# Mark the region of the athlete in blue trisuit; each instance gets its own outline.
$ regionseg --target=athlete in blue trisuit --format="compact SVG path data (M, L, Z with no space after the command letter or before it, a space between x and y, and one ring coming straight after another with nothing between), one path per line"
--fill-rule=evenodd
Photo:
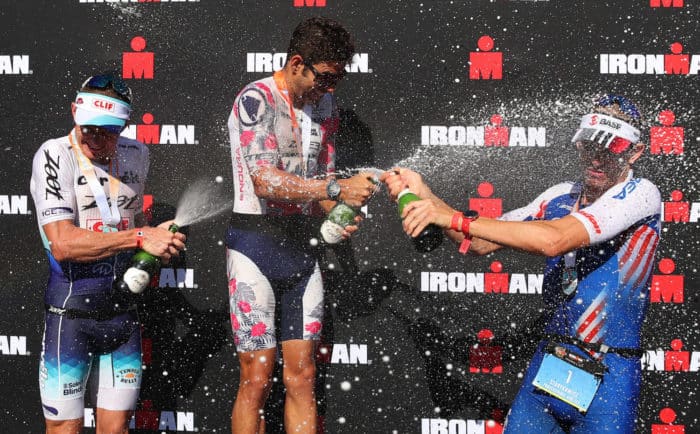
M120 136L131 114L131 91L122 80L112 74L102 74L88 78L81 87L72 105L75 126L67 136L46 141L35 154L30 188L35 205L40 232L49 258L50 274L44 298L46 313L39 377L43 411L47 434L79 433L83 427L85 389L90 370L94 368L97 389L96 433L126 433L136 403L141 382L141 338L135 302L129 295L112 291L112 282L123 274L135 249L140 248L167 261L184 248L185 235L167 231L170 221L155 227L147 227L141 211L149 163L147 146Z
M659 241L661 201L658 188L647 179L633 177L631 165L640 158L645 147L641 140L641 116L635 105L623 96L605 95L596 102L592 111L581 118L580 126L572 141L579 153L583 170L582 181L561 183L548 189L527 206L507 213L498 219L481 218L473 211L459 212L438 198L417 173L400 167L382 177L394 198L406 186L425 199L408 204L404 210L403 230L410 235L418 235L430 222L441 226L452 239L460 244L460 252L482 255L507 247L547 256L543 292L547 320L544 335L530 363L520 390L511 407L504 429L505 433L634 433L641 379L640 356L641 329L648 303L648 292L654 254Z

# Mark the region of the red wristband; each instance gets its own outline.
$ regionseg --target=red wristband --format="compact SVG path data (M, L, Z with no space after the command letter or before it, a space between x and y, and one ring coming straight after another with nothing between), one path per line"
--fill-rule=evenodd
M139 228L136 233L136 247L138 248L142 248L143 246L143 244L144 232Z
M469 251L472 241L472 237L470 234L470 223L475 220L479 217L477 212L473 211L468 211L467 215L462 219L461 227L461 231L464 235L464 239L461 243L459 248L459 252L464 255Z
M463 255L465 255L469 250L472 240L471 241L471 236L466 235L464 239L461 243L459 249L459 253Z
M464 218L463 213L459 212L455 212L452 217L451 222L450 229L457 231L459 231Z
M474 220L471 218L462 218L461 231L467 238L469 235L469 231L470 223Z

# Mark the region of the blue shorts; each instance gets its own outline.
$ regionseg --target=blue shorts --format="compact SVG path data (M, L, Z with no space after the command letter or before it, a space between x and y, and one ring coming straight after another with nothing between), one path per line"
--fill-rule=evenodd
M75 318L48 312L46 314L39 375L42 404L45 418L51 420L67 420L84 418L84 395L91 368L94 363L97 370L97 407L109 410L133 410L136 405L142 377L140 325L135 311L128 311L106 320Z
M542 433L634 433L641 382L641 365L638 358L626 358L616 354L609 353L604 356L603 362L608 368L590 406L585 414L568 404L535 388L532 383L544 356L544 344L540 344L528 368L522 385L512 405L504 427L504 434L527 433L537 432Z
M229 228L227 239L227 271L231 320L237 352L247 352L277 347L277 330L279 326L279 341L296 340L319 340L321 332L323 315L323 286L315 245L310 240L314 235L309 226L301 225L292 237L288 232L294 228L293 222L303 220L286 217L283 223L251 230L234 227Z

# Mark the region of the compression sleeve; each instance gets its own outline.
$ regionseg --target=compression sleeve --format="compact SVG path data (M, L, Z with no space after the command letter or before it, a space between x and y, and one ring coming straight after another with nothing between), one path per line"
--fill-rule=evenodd
M63 220L74 220L78 210L75 196L74 183L75 166L68 143L63 143L59 140L49 140L42 145L33 157L32 172L30 184L30 189L35 205L38 222L40 227L48 223Z
M231 134L232 146L239 145L243 157L247 164L249 172L253 172L261 167L277 167L279 160L278 143L274 126L276 117L275 110L275 101L271 89L265 84L261 82L254 82L244 88L235 100L229 127Z
M545 211L548 205L552 200L565 194L570 194L575 185L570 182L564 182L551 187L541 194L526 206L505 213L498 219L505 221L518 221L539 220L544 218Z
M615 186L607 191L597 200L589 206L572 214L576 218L583 223L589 233L590 243L594 244L609 240L635 223L648 217L660 215L661 211L661 196L657 187L648 180L640 178L633 178L626 183Z

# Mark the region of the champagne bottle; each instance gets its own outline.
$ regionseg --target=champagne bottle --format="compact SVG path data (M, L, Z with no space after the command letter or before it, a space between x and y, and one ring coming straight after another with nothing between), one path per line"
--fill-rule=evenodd
M331 210L322 224L320 229L320 233L324 241L329 244L338 244L342 239L342 234L346 226L355 224L355 218L358 214L357 210L343 202L338 202Z
M412 238L416 250L420 252L429 252L435 249L442 243L444 236L442 229L433 224L428 224L418 236ZM398 201L398 211L400 217L403 213L404 207L409 203L420 199L421 198L408 189L405 189L399 193L397 203Z
M160 269L161 263L161 259L157 256L151 254L141 249L134 254L131 259L131 266L127 269L122 278L114 282L114 287L118 290L125 291L129 291L136 294L143 292L150 282L155 273ZM175 234L180 228L174 223L169 226L168 230Z
M352 225L356 224L355 217L360 213L359 209L350 206L342 201L338 201L328 214L322 224L320 230L321 237L327 244L336 244L343 240L342 234L346 226ZM367 178L372 184L379 185L379 177L383 171L373 168L362 168L358 169L348 169L347 174L358 174L361 172L369 172L373 173ZM339 186L337 196L339 197Z

